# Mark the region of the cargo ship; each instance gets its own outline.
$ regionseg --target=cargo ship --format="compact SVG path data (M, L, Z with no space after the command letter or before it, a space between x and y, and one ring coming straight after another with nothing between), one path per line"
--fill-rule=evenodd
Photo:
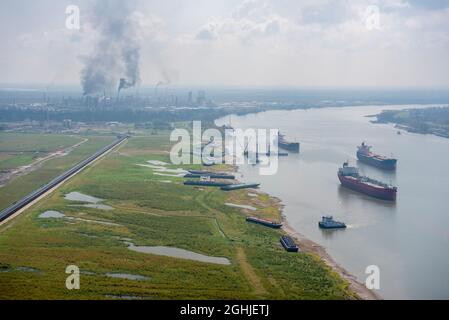
M258 224L272 228L278 229L282 227L282 224L276 222L263 219L256 217L251 217L251 216L246 218L246 221Z
M357 156L358 160L364 163L386 170L396 170L397 159L390 158L372 153L371 150L371 146L369 146L363 142L359 147L358 145Z
M396 201L397 187L392 186L384 183L364 176L360 176L359 173L358 168L354 167L350 167L346 161L338 171L338 177L342 185L343 186L350 189L379 199L391 201Z
M279 132L278 135L278 147L289 151L295 153L299 153L300 151L300 143L298 142L291 142L287 140L286 141L285 135L284 135Z

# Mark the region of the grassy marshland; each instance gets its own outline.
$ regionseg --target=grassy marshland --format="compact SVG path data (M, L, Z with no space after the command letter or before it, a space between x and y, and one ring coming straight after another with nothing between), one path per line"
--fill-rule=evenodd
M132 138L116 150L81 173L9 224L0 227L0 299L103 299L113 296L127 296L154 299L343 299L354 297L342 280L316 257L307 253L287 254L278 243L281 232L245 222L245 213L241 209L224 206L225 202L247 204L259 209L257 213L266 218L279 219L280 212L276 201L265 195L250 198L248 189L226 193L217 189L182 186L182 178L157 175L151 168L136 166L150 160L169 161L167 135ZM176 247L212 256L229 258L231 265L218 265L130 251L122 238L130 238L135 245ZM65 200L63 195L75 191L104 199L104 203L115 208L112 212L76 206L76 203ZM65 287L65 268L72 263L81 268L81 290L68 291ZM57 210L70 217L111 222L118 225L106 225L79 220L59 219L42 219L37 216L47 210ZM105 273L125 273L145 276L150 279L140 281L106 277ZM37 270L24 270L19 267L29 267Z

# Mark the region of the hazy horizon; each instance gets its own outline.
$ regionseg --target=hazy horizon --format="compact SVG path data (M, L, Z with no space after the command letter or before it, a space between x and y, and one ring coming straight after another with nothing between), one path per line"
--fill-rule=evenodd
M325 0L319 1L266 0L194 1L171 0L162 2L137 0L122 2L115 0L90 2L86 0L67 1L45 0L37 2L5 0L0 3L0 31L3 41L0 57L0 83L19 85L42 84L46 87L65 85L81 87L81 72L92 71L88 68L104 62L102 48L107 55L123 42L133 50L135 80L141 87L152 86L158 83L174 86L242 87L333 88L387 89L430 88L449 89L449 3L444 1L364 0L358 2ZM80 30L66 29L66 7L71 4L80 7ZM114 71L107 65L109 90L114 90L119 77L127 77L127 72L113 60ZM116 20L126 18L125 35L111 30ZM378 10L378 20L373 19L373 7ZM128 15L117 14L123 6Z

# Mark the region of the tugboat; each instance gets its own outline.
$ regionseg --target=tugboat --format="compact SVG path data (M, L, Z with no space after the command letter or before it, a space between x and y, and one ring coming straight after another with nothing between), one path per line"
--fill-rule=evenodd
M385 157L371 152L371 147L364 142L358 147L357 156L358 160L369 165L377 167L381 169L388 170L396 170L397 159Z
M360 176L359 173L358 168L354 167L350 167L346 161L338 171L338 177L340 181L342 186L365 194L383 200L396 201L397 187L392 186L376 180L364 176Z
M332 216L323 216L321 221L318 224L320 228L325 229L342 229L346 228L346 224L342 222L336 221L334 220Z

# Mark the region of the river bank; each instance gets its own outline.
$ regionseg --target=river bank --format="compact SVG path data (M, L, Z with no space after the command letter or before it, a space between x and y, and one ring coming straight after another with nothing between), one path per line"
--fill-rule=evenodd
M432 134L439 137L449 138L449 128L448 124L449 116L449 107L445 104L444 106L432 107L432 108L392 110L385 110L378 114L371 116L377 118L371 122L374 123L387 124L391 123L394 124L396 128L403 130L410 133L425 134Z
M446 230L443 226L448 224L446 192L449 182L449 169L447 165L449 140L432 135L423 135L404 132L399 136L393 124L372 124L367 116L380 113L384 110L420 109L434 107L425 105L407 105L403 106L367 106L286 111L272 111L256 115L234 116L217 120L218 125L232 121L233 127L245 130L249 128L277 128L290 140L301 141L301 153L279 158L278 170L275 175L263 176L259 174L259 166L242 164L239 170L244 176L246 181L258 182L262 191L282 199L284 206L283 213L292 227L309 239L324 247L331 257L364 284L366 276L365 271L368 265L378 265L381 275L380 290L375 292L385 299L440 299L449 297L449 279L445 271L449 266L449 255L443 253L449 244ZM398 187L398 196L395 204L377 200L341 187L337 177L338 168L347 160L360 168L362 174ZM399 160L396 172L386 172L357 162L356 155L357 146L365 141L379 154L392 155ZM325 215L331 215L348 225L348 229L329 232L319 229L316 223ZM427 253L425 259L416 254L417 250ZM429 164L422 170L424 163Z
M348 282L350 290L356 294L360 299L367 300L381 300L382 298L377 294L358 281L356 277L350 273L340 265L327 253L324 247L307 238L292 227L288 222L285 216L282 214L283 231L296 240L299 245L300 249L306 252L315 254L342 278Z
M318 244L305 236L298 230L295 229L289 222L286 216L283 212L284 206L282 199L279 198L259 190L255 191L251 190L252 194L266 194L270 199L269 203L279 210L280 220L282 223L282 231L294 239L299 246L301 251L315 255L343 279L348 282L350 290L363 300L380 300L383 298L373 291L369 289L363 284L358 281L356 277L339 264L331 257L323 246ZM239 170L239 166L235 165L228 165L224 171L229 174L240 174L239 182L245 182L240 180L244 178L242 174Z

